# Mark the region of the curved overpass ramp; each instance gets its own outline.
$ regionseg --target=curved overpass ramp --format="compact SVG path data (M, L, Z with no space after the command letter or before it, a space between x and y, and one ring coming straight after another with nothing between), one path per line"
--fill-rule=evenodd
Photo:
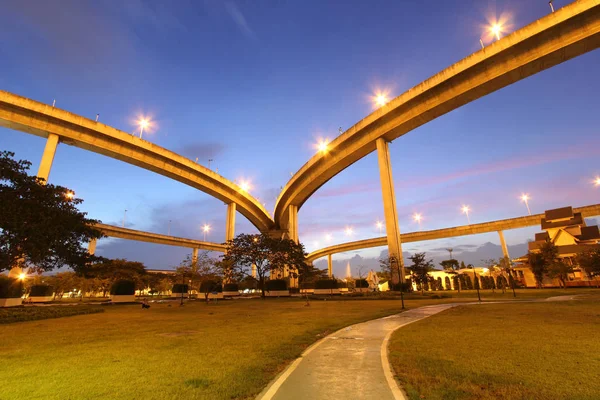
M294 175L284 188L277 201L274 216L275 222L281 229L287 229L290 206L301 207L314 192L344 169L376 149L376 139L381 138L391 141L432 120L477 99L539 72L600 47L600 0L579 0L558 10L511 34L458 62L397 97L356 124L330 143L328 153L315 155Z
M401 239L402 243L423 241L454 237L494 232L540 225L541 221L545 214L534 215L501 220L434 230L413 232L401 234ZM307 261L312 262L328 255L350 251L383 246L387 246L387 237L380 237L344 243L317 250L307 255ZM594 217L600 215L600 204L596 204L572 209L574 213L581 213L584 218Z
M160 174L200 190L228 204L235 203L237 210L262 232L271 230L274 224L269 214L259 201L243 190L239 186L216 173L186 158L166 149L106 125L54 107L4 91L0 91L0 126L47 138L49 134L58 135L60 142L114 158Z
M93 226L102 232L105 236L131 240L159 244L188 248L222 252L224 253L226 249L226 245L217 243L201 241L193 239L177 237L130 229L111 225L101 224L97 224Z

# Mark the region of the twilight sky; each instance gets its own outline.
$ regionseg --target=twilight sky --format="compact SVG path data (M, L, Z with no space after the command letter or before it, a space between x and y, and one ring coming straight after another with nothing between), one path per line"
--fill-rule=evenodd
M205 164L212 158L211 167L231 180L250 179L253 193L272 211L280 187L315 153L314 145L320 137L332 139L372 111L371 94L382 89L394 97L480 48L479 39L492 40L485 32L487 21L504 18L509 32L529 24L550 11L546 1L497 0L317 1L266 0L262 1L177 0L173 2L134 0L124 2L67 0L56 3L31 0L8 0L0 17L0 89L51 104L56 98L56 106L93 119L98 112L103 123L133 133L137 115L150 115L154 123L145 139ZM409 232L420 228L411 218L414 212L423 213L422 230L466 224L466 217L460 213L461 204L470 204L472 223L524 215L528 212L518 196L529 192L532 213L569 205L576 206L600 203L600 190L591 183L600 172L600 120L598 109L600 51L594 51L510 86L441 117L405 135L390 145L401 231ZM179 236L202 238L201 225L208 222L213 228L206 240L224 241L226 207L221 202L189 187L131 165L63 144L59 146L49 181L72 188L84 200L83 209L104 223L122 225L125 208L127 227L165 233ZM299 214L300 238L309 251L331 244L379 236L375 222L383 218L376 153L372 153L331 180L304 205ZM446 247L456 247L455 257L475 264L481 259L501 256L497 234L406 244L405 252L425 251L437 261L447 256ZM142 261L150 268L166 268L178 264L189 250L113 239L101 240L97 252L101 255ZM35 174L45 143L41 138L0 128L0 147L32 161ZM384 247L333 256L339 276L349 258L354 269L374 262ZM506 232L513 256L519 256L537 228ZM236 233L257 231L239 213ZM351 238L344 234L345 226L354 228ZM554 0L555 9L570 1Z

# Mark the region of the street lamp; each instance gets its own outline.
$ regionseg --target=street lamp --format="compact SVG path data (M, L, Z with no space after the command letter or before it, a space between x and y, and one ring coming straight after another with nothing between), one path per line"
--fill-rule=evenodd
M375 108L377 108L385 106L389 101L387 92L382 92L380 91L375 94L372 98L374 103Z
M24 281L25 280L27 276L26 274L22 272L22 273L19 274L18 279L22 281Z
M502 25L500 23L496 22L491 25L489 29L490 29L490 31L496 38L498 41L500 38L500 34L502 33L503 29Z
M328 153L329 147L328 145L329 143L328 139L321 139L316 145L317 150L322 154Z
M142 137L144 129L148 128L150 124L150 121L146 118L140 118L142 119L138 120L138 124L140 127L140 140Z
M416 213L413 215L413 219L418 223L419 227L419 230L421 227L421 223L422 215L420 213Z
M383 224L381 221L377 221L376 224L377 228L379 229L379 233L382 234Z
M72 200L74 197L75 193L72 191L67 191L67 193L65 195L68 200Z
M597 187L600 187L600 176L597 176L594 181L594 185Z
M551 10L553 14L555 10L554 9L553 4L553 0L550 0L549 3L549 5L551 9Z
M325 235L325 241L327 242L331 242L332 238L332 235L328 233L328 234Z
M346 236L351 236L353 234L353 230L352 227L346 227L345 232Z
M247 192L249 191L251 187L249 182L245 181L241 181L239 185L240 188L242 192Z
M202 228L204 235L204 241L206 241L206 235L210 230L211 229L210 225L206 224L204 224L204 226Z
M522 194L521 199L526 205L528 212L529 215L532 215L528 203L529 198L528 194L524 194L526 193Z
M125 228L125 224L126 218L127 209L124 210L124 215L122 223L122 227Z
M469 206L465 205L463 205L461 211L462 209L462 213L466 214L466 215L468 222L469 226L471 224L469 214L470 210Z

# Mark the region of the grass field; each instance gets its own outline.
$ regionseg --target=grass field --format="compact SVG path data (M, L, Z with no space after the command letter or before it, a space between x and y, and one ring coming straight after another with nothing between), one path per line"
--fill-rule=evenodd
M587 296L577 301L559 302L475 305L454 308L429 318L407 326L394 333L390 342L390 359L402 385L411 399L539 399L600 400L600 383L598 379L600 368L600 294ZM584 292L568 290L568 294Z
M304 307L302 299L248 299L207 304L193 301L180 308L177 303L154 305L147 311L138 306L105 306L105 313L66 318L1 325L0 333L4 343L0 347L0 400L22 399L217 399L246 398L255 395L291 360L297 357L308 345L329 332L353 323L399 312L400 304L394 301L312 301L310 307ZM417 305L430 304L429 300L420 300Z
M57 318L86 314L104 312L104 309L100 307L83 307L71 306L67 307L63 306L53 306L45 307L24 307L0 308L0 324L5 324L28 321Z

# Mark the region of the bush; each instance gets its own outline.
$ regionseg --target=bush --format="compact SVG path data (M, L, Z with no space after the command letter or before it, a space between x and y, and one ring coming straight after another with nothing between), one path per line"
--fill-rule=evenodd
M333 279L321 279L323 280L318 280L315 285L316 290L317 289L337 289L337 280Z
M316 283L314 282L305 282L307 283L303 283L300 285L302 289L315 289L316 287Z
M366 279L356 279L355 282L355 288L368 288L369 286L369 285Z
M228 283L223 285L223 291L230 292L238 292L239 290L239 285L236 283Z
M52 307L22 307L0 308L0 325L4 324L27 321L47 319L65 317L79 315L98 313L104 312L104 308L98 307L76 306L78 307L50 306Z
M0 275L0 298L21 298L23 291L22 284L19 280L11 278L6 276Z
M33 285L30 290L29 297L45 297L52 296L54 292L54 288L52 286L46 285Z
M452 287L450 278L447 275L445 278L445 284L446 290L452 290Z
M265 286L265 290L270 291L282 291L287 290L287 285L285 280L281 279L274 279L266 281Z
M135 282L128 280L118 280L111 286L110 293L112 295L135 295Z
M189 289L189 288L188 284L182 284L176 283L178 284L174 284L171 290L172 293L188 293Z
M218 282L211 280L206 280L201 283L199 292L204 293L211 293L215 292L219 293L223 291L222 285Z

